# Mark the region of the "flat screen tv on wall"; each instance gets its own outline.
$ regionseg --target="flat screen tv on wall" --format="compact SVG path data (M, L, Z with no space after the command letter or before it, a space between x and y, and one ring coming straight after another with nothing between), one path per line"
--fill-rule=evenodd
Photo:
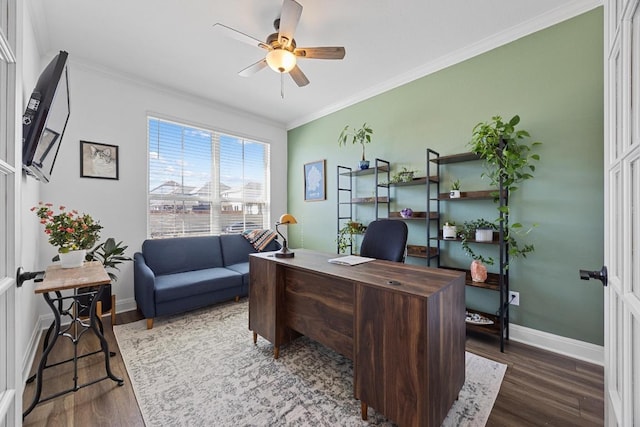
M23 116L23 169L28 174L44 182L49 182L50 178L70 113L69 93L67 63L68 53L64 51L60 51L44 70L40 76L30 98Z

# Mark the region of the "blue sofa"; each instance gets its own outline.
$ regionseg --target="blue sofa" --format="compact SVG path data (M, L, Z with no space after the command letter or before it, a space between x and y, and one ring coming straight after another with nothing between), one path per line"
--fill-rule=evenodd
M152 329L154 317L179 313L247 295L249 287L249 254L257 252L251 243L240 234L216 236L186 237L164 239L144 240L141 252L134 253L134 284L135 298L138 308L147 320L147 328ZM272 251L280 249L280 244L273 239L262 251Z

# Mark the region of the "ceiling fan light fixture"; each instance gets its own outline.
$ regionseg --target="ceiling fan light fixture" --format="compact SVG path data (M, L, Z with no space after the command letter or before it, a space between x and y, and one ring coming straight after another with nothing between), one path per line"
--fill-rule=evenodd
M291 52L285 49L277 48L279 49L274 49L267 53L266 57L266 61L270 68L279 73L287 73L293 69L296 65L296 59L295 55Z

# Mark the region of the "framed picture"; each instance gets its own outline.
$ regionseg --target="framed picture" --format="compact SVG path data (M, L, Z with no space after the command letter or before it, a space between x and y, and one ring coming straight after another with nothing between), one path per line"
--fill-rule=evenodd
M304 188L304 201L319 201L326 200L326 191L325 164L326 160L325 159L313 162L304 164L304 177L305 181Z
M80 176L90 178L112 179L119 180L119 165L118 146L86 141L80 141Z

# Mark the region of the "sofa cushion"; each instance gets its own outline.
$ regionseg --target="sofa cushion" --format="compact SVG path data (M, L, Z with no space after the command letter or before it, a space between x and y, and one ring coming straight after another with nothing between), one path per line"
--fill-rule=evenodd
M242 274L225 268L208 268L199 270L156 276L155 287L155 296L156 302L161 302L175 300L195 295L208 293L217 290L228 288L236 287L240 288L242 284Z
M168 274L219 267L223 267L220 240L220 236L201 236L197 237L187 237L145 240L142 246L142 250L146 263L156 275Z
M248 284L249 280L249 262L245 262L243 263L239 263L224 267L226 268L236 272L242 275L243 283L244 285Z

